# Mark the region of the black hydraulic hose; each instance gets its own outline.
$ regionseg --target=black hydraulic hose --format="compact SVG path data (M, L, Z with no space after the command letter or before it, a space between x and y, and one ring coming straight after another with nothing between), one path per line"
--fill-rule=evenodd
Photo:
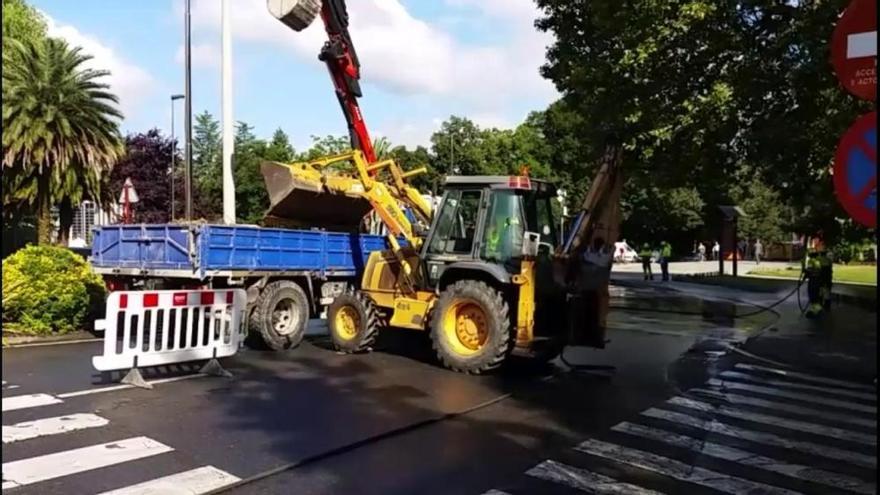
M298 468L323 460L350 452L365 446L373 444L386 439L402 435L431 425L460 417L489 407L510 398L513 393L507 393L459 411L447 413L412 423L358 440L299 460L284 464L205 493L209 495L222 493Z

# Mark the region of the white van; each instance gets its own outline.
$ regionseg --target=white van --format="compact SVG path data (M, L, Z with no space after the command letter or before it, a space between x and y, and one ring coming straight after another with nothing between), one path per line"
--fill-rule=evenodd
M614 262L621 263L629 263L639 261L639 257L637 252L624 241L615 242L614 249Z

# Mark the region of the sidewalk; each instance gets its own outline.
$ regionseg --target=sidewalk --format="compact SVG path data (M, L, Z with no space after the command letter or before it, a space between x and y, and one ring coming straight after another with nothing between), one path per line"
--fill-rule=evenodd
M779 315L778 320L770 325L762 332L748 338L740 349L757 356L790 366L794 369L811 371L821 375L871 383L877 375L877 325L876 302L873 308L866 309L852 304L835 301L831 311L815 321L801 316L796 295L792 295L789 299L773 308ZM746 290L699 283L676 281L667 283L657 282L645 282L634 274L617 273L612 275L612 283L628 286L641 286L674 291L700 298L717 298L734 299L762 306L769 306L791 292L794 286L790 283L763 291ZM802 301L806 299L805 289L801 288Z

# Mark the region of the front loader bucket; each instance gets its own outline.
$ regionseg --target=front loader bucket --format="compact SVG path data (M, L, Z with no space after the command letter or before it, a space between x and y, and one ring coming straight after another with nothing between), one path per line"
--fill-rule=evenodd
M313 168L298 169L294 166L276 162L265 161L261 165L261 170L269 197L270 207L263 222L268 226L308 228L313 227L337 230L357 230L363 219L371 210L371 205L362 195L363 187L354 179L344 175L332 176L316 174ZM335 181L332 189L324 185L328 181Z

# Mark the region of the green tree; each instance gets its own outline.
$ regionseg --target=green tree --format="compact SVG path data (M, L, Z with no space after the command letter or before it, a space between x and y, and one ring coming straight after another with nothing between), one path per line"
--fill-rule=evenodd
M196 115L193 127L192 149L193 197L193 208L195 216L211 221L216 220L222 216L222 151L221 130L219 121L206 110ZM180 185L179 197L184 199L185 171L181 165L179 172L180 176L175 178L175 183Z
M441 177L432 164L433 158L425 147L421 146L417 146L414 150L409 150L404 146L397 146L389 150L389 157L393 159L403 170L408 171L423 167L427 169L426 173L414 176L409 183L424 193L435 193L439 191Z
M265 159L267 160L285 163L293 161L296 157L296 153L293 147L290 143L288 135L281 129L279 127L274 133L266 149Z
M625 144L624 169L629 178L627 187L670 189L676 187L696 188L705 204L704 217L719 204L730 203L739 172L751 164L761 164L753 172L769 184L777 184L780 202L793 206L798 231L832 233L842 212L833 197L828 171L837 137L860 112L867 111L871 104L854 100L839 88L828 62L828 45L836 19L847 1L815 2L673 0L664 3L652 0L571 2L564 0L535 0L544 13L537 26L556 35L542 71L564 95L561 102L548 110L545 121L556 120L585 146L577 160L592 164L600 151L595 145L616 134ZM553 163L579 169L569 158L556 157ZM562 141L560 152L569 152L572 148ZM557 149L554 135L544 132Z
M258 224L269 206L268 195L260 169L261 162L284 153L292 157L293 151L288 144L284 146L287 141L287 137L280 129L275 132L272 143L268 145L263 141L256 138L253 132L253 127L243 122L238 122L236 127L235 144L235 152L233 156L234 172L236 191L236 214L239 221L249 224ZM283 162L290 160L274 160Z
M761 239L763 243L779 241L783 240L786 227L790 226L791 210L781 200L780 194L772 187L768 185L760 178L753 177L751 178L744 178L732 189L732 197L736 205L740 206L746 215L738 220L738 230L740 237L747 239Z
M29 5L24 0L3 0L2 5L2 26L3 48L6 49L6 44L8 39L14 39L22 42L41 43L45 40L47 28L45 20L36 9Z
M12 41L8 43L10 50L4 50L2 82L3 110L3 157L4 177L8 174L14 197L37 207L38 243L50 243L52 226L50 210L53 200L72 198L85 186L87 196L98 200L101 192L94 189L102 182L96 179L110 170L122 151L117 121L123 117L116 107L117 97L109 92L106 84L98 81L109 73L82 67L91 57L77 48L71 49L63 40L49 39L42 43Z
M298 157L298 161L304 161L313 160L325 156L339 154L351 150L351 144L348 136L335 136L329 135L322 137L311 135L312 143L309 149L304 152Z
M478 126L468 119L455 116L451 116L448 120L441 124L441 128L431 136L431 149L435 158L434 163L438 172L447 175L457 174L466 175L476 175L487 173L482 145L484 136Z

